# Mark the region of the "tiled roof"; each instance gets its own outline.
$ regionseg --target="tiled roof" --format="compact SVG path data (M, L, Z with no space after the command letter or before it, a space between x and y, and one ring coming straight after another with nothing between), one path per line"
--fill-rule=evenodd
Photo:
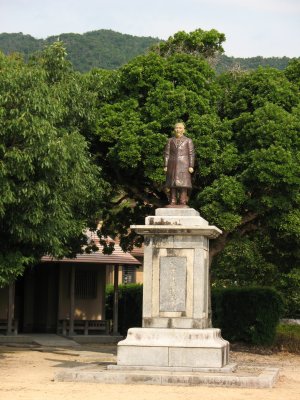
M87 231L86 233L92 243L93 241L99 249L98 251L87 254L88 253L81 254L77 254L75 258L70 259L70 258L57 259L53 257L49 256L43 256L41 260L43 262L49 262L72 263L85 263L110 264L116 265L119 264L123 264L140 265L141 263L129 253L125 253L116 242L114 246L114 250L112 254L108 255L102 253L103 247L104 246L100 245L99 238L96 233L97 232ZM109 242L114 242L111 238L107 238Z
M143 242L141 247L134 247L130 252L131 255L134 256L139 257L143 257L144 253L144 244ZM114 242L117 244L121 243L120 242L120 240L117 236L117 238L115 238Z

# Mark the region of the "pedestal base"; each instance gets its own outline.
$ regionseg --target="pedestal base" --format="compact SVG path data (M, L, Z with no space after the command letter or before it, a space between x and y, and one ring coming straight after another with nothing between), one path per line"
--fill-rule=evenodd
M222 339L220 329L173 329L151 328L132 328L128 330L128 334L126 339L118 343L118 355L117 362L118 366L157 367L187 368L192 370L194 368L221 368L228 364L229 352L229 343Z

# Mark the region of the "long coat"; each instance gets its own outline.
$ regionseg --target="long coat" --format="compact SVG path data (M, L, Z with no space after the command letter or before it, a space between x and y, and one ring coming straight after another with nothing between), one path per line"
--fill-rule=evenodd
M178 140L174 137L170 138L165 146L164 157L164 166L167 167L166 186L168 188L192 188L191 177L191 173L187 170L191 167L194 168L195 156L193 143L191 139L185 136L181 136Z

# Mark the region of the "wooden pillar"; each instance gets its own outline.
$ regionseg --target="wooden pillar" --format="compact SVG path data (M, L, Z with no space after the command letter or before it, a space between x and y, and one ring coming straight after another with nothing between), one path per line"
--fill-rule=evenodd
M75 305L75 266L73 266L71 267L70 286L70 311L69 330L69 335L74 335L74 325Z
M120 266L116 265L114 267L114 292L113 311L113 335L117 335L119 334L118 331L118 279L119 267Z
M14 283L10 283L8 289L8 311L7 316L8 320L7 327L7 335L11 335L13 330L12 327L13 329L14 310L15 304L14 300L15 294L15 283L13 282Z

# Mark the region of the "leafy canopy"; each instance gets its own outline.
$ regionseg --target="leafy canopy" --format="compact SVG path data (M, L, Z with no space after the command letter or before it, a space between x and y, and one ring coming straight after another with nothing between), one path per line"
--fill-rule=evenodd
M285 72L263 67L250 72L233 71L217 77L204 55L195 54L183 45L179 48L161 53L157 51L136 58L116 72L100 77L97 120L95 134L92 139L92 146L105 175L110 177L113 188L111 202L104 215L103 234L121 233L123 249L130 248L135 240L137 244L142 239L127 231L130 223L143 223L143 218L152 208L166 205L162 159L163 149L176 121L185 121L187 129L187 135L195 142L197 163L194 176L190 205L201 212L202 216L223 230L223 234L211 243L211 257L213 261L213 278L216 284L246 285L247 283L279 285L280 279L296 279L293 271L299 266L299 159L299 107L298 64L294 60ZM101 94L106 85L108 81L105 99ZM191 39L193 35L184 33L184 37ZM94 79L95 72L86 78Z
M179 53L189 54L195 56L201 56L208 59L224 52L222 44L225 40L225 35L214 29L207 31L200 29L198 29L190 33L183 31L177 32L166 41L157 44L152 47L158 54L164 57L174 54L181 54Z
M83 229L90 225L98 212L103 195L104 185L99 168L94 165L88 150L88 145L80 131L85 123L88 93L84 91L84 86L65 60L65 51L61 43L55 43L28 64L24 63L22 59L0 55L0 186L1 190L0 201L0 286L23 272L24 267L45 254L56 256L70 255L80 248L80 244L84 242Z

